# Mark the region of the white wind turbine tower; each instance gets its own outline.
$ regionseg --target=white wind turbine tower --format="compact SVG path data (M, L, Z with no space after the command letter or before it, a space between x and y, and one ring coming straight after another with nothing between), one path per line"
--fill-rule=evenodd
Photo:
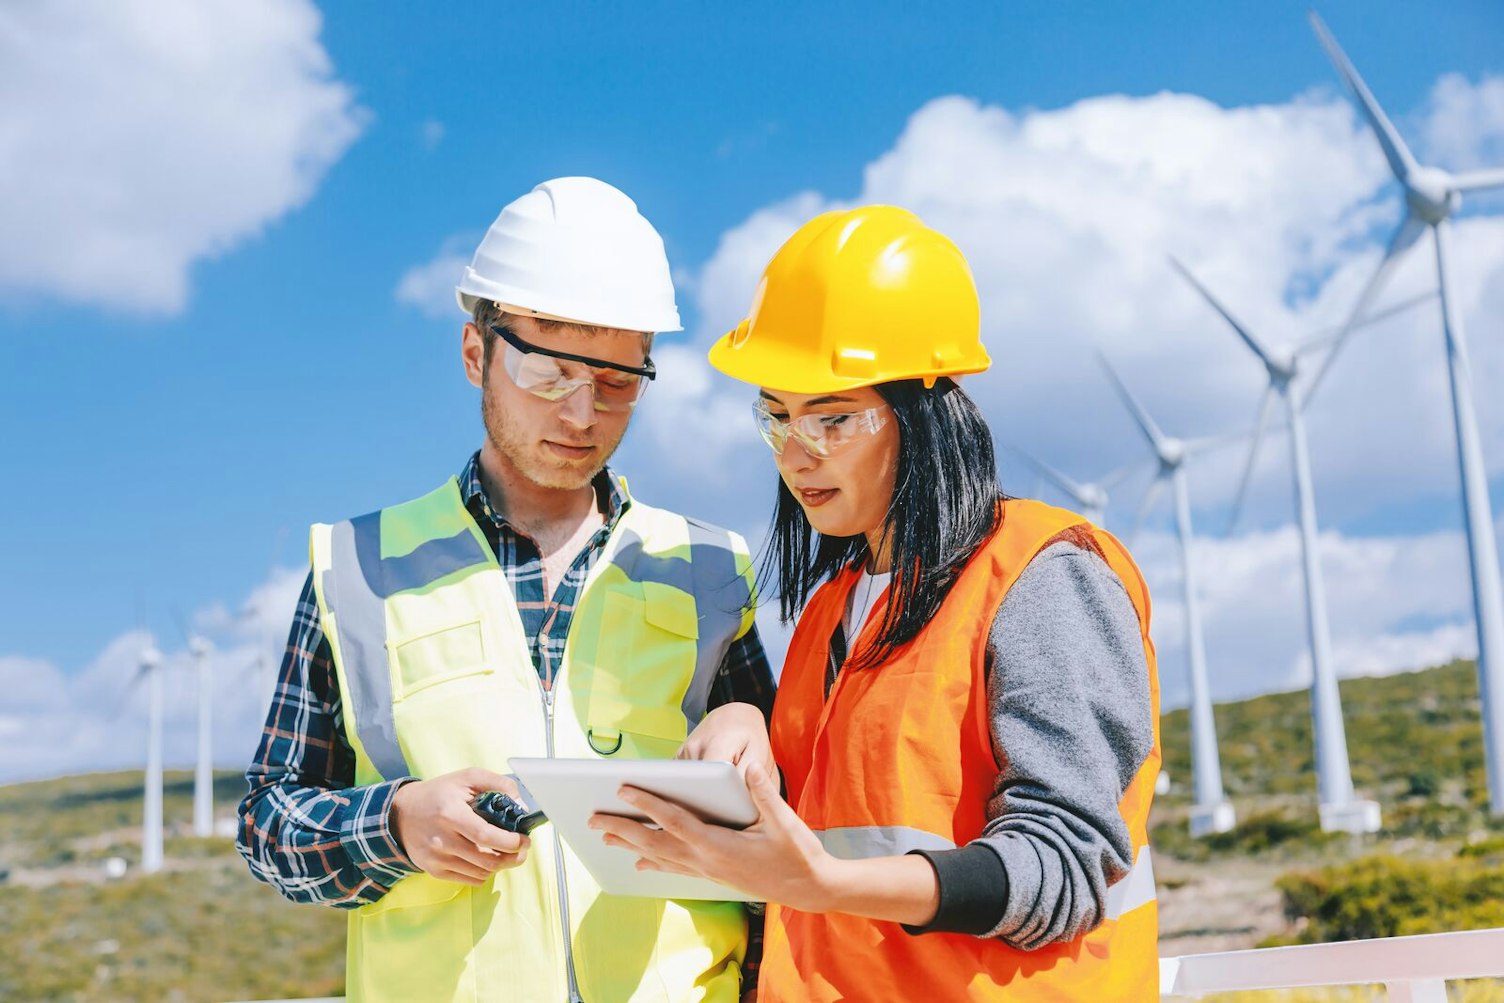
M193 809L193 831L197 837L207 837L213 834L213 791L211 727L212 721L212 686L208 658L212 648L207 640L196 634L188 638L188 650L194 662L199 698L197 730L197 749Z
M1292 349L1276 348L1258 340L1173 256L1170 262L1228 324L1265 367L1269 382L1261 403L1255 431L1229 528L1235 525L1245 497L1270 408L1276 395L1283 401L1290 438L1290 454L1301 543L1307 618L1307 634L1313 669L1311 697L1320 818L1323 830L1362 833L1378 831L1382 820L1378 803L1354 798L1340 697L1332 656L1325 590L1318 548L1318 530L1303 412L1311 395L1298 395L1295 385L1304 357L1326 345L1326 339L1313 339ZM1364 320L1364 325L1384 319L1432 297L1428 292Z
M1468 352L1461 315L1454 310L1449 269L1451 256L1449 218L1459 207L1463 195L1504 186L1504 168L1452 174L1438 168L1419 165L1349 60L1314 11L1309 18L1323 46L1357 99L1391 170L1402 187L1406 204L1406 217L1391 240L1381 264L1360 295L1346 328L1311 385L1313 391L1398 257L1430 228L1433 233L1471 569L1478 647L1478 672L1491 812L1504 815L1504 599L1486 474L1478 433Z
M141 868L144 874L155 873L161 869L163 860L162 762L163 754L163 686L161 675L162 656L148 633L138 656L138 671L134 681L146 680L148 692L148 738L147 761L145 773Z
M1225 442L1225 438L1182 440L1165 436L1116 373L1103 355L1102 363L1157 458L1159 469L1145 496L1137 521L1140 525L1165 481L1169 481L1173 490L1175 519L1180 543L1186 622L1186 645L1190 677L1191 700L1190 713L1193 782L1195 801L1190 818L1190 832L1195 837L1231 830L1236 821L1235 813L1223 790L1214 718L1208 684L1204 640L1191 552L1193 540L1188 489L1183 463L1192 455Z

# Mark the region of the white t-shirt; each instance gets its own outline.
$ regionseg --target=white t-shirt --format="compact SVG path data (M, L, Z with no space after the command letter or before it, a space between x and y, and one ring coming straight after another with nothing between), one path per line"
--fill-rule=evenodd
M873 612L878 601L888 587L892 577L891 573L872 574L864 570L849 593L846 611L842 623L843 632L850 647Z

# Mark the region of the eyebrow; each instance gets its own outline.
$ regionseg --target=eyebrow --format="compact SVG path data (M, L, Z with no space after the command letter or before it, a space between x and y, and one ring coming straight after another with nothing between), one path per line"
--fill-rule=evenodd
M833 403L852 403L855 398L833 394L811 398L805 402L805 406L812 406ZM774 403L783 404L781 400L763 389L759 395L761 399Z

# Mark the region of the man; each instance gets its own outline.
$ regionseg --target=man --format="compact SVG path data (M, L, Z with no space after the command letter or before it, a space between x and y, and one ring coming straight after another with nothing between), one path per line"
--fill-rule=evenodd
M606 467L655 371L649 356L652 332L681 329L661 238L624 194L592 178L547 181L505 208L482 241L456 292L467 315L461 351L467 379L481 390L484 443L453 480L419 499L311 532L311 564L267 724L248 778L238 845L253 873L291 899L350 909L346 994L356 1000L735 1000L747 957L748 917L737 903L673 902L606 896L548 826L528 838L491 826L472 810L471 800L486 789L520 794L504 771L511 755L670 757L703 716L769 713L774 685L752 619L752 562L740 537L635 500Z

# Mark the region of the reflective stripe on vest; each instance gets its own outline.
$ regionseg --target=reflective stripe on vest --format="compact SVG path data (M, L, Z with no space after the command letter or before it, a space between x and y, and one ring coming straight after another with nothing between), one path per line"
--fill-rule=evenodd
M326 600L335 612L337 635L354 709L358 737L374 767L386 780L411 774L398 742L393 718L384 601L393 594L424 587L452 573L486 560L486 555L473 535L467 530L448 538L426 541L406 556L382 558L379 511L334 525L331 531L331 567L325 572L323 585Z
M1157 896L1150 849L1146 844L1139 851L1136 860L1129 873L1108 889L1105 905L1105 918L1115 920L1127 913L1155 901Z
M850 826L814 831L825 849L833 856L844 859L858 859L891 855L901 855L914 850L949 850L957 848L953 842L941 836L915 828L903 826Z

